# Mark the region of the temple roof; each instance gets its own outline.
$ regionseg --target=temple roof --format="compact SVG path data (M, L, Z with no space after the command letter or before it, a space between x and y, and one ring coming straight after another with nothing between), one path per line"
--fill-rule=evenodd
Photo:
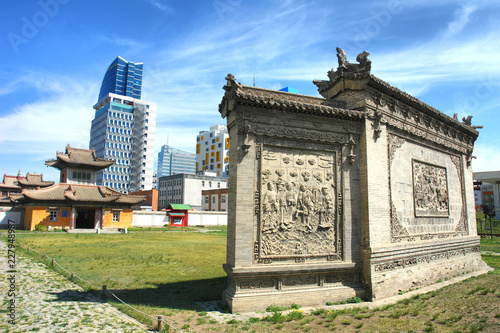
M112 160L100 158L97 156L94 149L90 150L70 147L69 144L66 148L65 153L57 152L56 159L46 161L45 164L48 166L54 167L61 170L68 168L78 168L98 170L104 169L116 163Z
M25 179L25 177L21 177L18 173L18 176L12 176L4 174L3 181L4 182L0 183L0 188L5 188L20 189L19 182L19 180Z
M225 116L224 111L227 105L229 99L236 99L239 103L251 106L256 106L272 109L292 111L299 113L328 117L356 120L360 120L364 118L364 113L359 111L345 108L345 102L293 93L242 85L235 80L234 76L228 74L227 78L228 84L224 87L226 93L219 107L219 111Z
M43 175L41 174L33 174L27 173L26 178L23 178L19 179L19 183L21 187L44 187L49 186L54 184L54 181L43 181Z
M131 195L127 195L104 186L59 183L51 186L36 190L25 190L18 196L11 198L15 201L20 203L29 202L52 202L56 201L75 202L106 203L113 203L134 205L141 202L146 198L143 196Z

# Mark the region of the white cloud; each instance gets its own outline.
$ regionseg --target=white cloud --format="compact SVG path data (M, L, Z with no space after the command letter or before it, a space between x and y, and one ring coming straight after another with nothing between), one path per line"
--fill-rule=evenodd
M163 2L159 0L144 0L148 3L152 5L160 10L166 14L171 14L175 11L170 7L168 6Z
M455 13L455 19L451 22L449 22L447 29L444 33L444 38L449 38L461 32L466 26L470 19L470 15L478 9L477 5L465 4Z
M74 146L87 148L90 134L90 125L94 112L91 106L94 99L94 92L97 88L92 85L65 77L55 76L42 73L33 73L30 83L39 89L46 91L46 97L42 100L17 106L9 113L3 115L0 119L0 151L5 154L29 155L50 157L58 150L63 150L68 143Z

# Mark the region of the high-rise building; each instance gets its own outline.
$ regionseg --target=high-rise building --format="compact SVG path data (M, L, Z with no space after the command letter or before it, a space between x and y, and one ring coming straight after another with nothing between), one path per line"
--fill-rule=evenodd
M158 155L158 160L157 177L168 176L181 173L196 173L196 154L180 150L172 147L168 145L163 145Z
M206 171L215 172L220 177L228 177L229 167L229 153L230 141L227 126L218 124L210 127L210 131L200 131L197 137L196 152L196 171Z
M141 99L142 76L143 72L143 63L135 63L129 62L120 57L117 57L108 68L103 79L98 99L98 103L110 93L118 94L119 95L132 97L136 99Z
M110 65L103 79L98 102L94 105L95 115L91 129L90 148L94 148L98 157L116 160L114 165L98 172L96 176L96 185L104 185L125 193L132 191L147 190L152 188L154 163L154 148L157 104L140 100L142 81L142 63L139 64L128 62L118 56Z

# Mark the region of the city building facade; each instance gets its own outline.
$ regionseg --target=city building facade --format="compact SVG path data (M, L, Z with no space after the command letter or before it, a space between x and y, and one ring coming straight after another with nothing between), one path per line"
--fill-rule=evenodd
M183 173L196 173L196 154L174 148L168 145L163 145L158 155L158 159L157 176L159 178L164 176L168 176Z
M223 189L204 190L202 191L203 203L202 201L203 207L203 211L216 211L227 212L228 198L228 188L221 188Z
M200 131L197 137L196 148L196 171L198 172L202 171L215 172L218 177L228 177L229 171L229 153L230 141L227 126L218 124L210 127L210 131Z
M157 107L155 103L141 100L142 64L135 64L128 61L127 66L123 65L124 60L118 57L110 66L103 80L98 102L94 105L95 115L91 129L90 148L95 150L96 154L101 157L114 160L115 165L100 171L96 175L96 181L97 185L103 185L125 193L132 191L147 190L153 188L154 154L154 149Z
M500 171L488 171L484 172L473 172L474 186L474 193L476 210L479 206L483 210L484 214L493 218L500 219Z
M225 177L221 177L205 174L177 174L175 175L159 177L158 200L159 201L158 208L160 210L164 209L170 204L188 204L194 209L201 210L203 209L202 198L202 190L227 188L228 184L228 179Z

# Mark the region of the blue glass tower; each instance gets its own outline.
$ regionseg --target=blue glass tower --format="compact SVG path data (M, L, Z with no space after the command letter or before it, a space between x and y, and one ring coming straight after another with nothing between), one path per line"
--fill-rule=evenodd
M104 77L99 94L98 101L99 102L109 94L107 93L112 93L124 96L132 97L137 99L141 99L141 93L143 69L143 63L137 63L129 62L118 56L111 64L108 68Z

